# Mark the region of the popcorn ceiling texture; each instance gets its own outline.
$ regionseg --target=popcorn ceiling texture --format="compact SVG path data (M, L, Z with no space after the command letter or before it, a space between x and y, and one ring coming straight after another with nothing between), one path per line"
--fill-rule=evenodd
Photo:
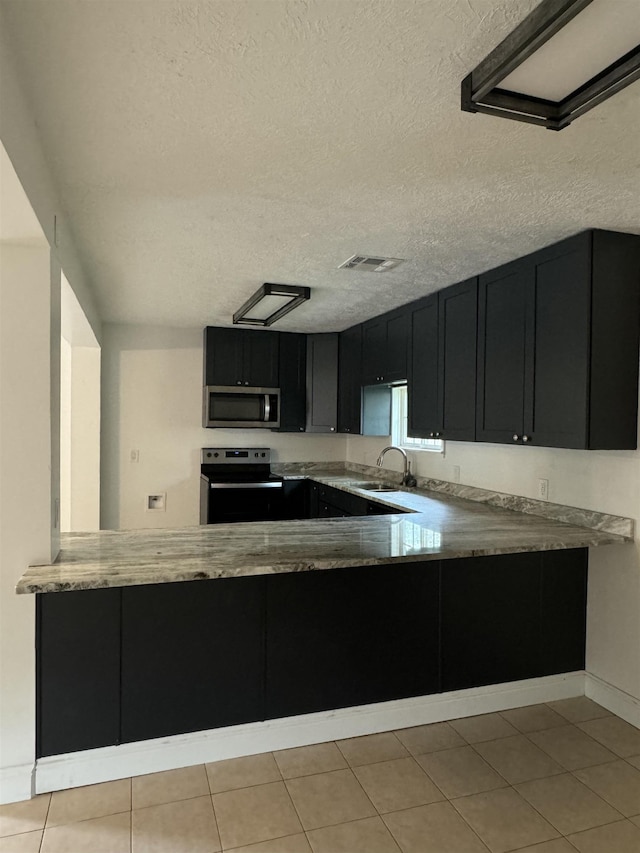
M319 331L338 330L591 226L640 232L640 86L637 82L560 133L496 118L460 112L459 81L537 4L537 0L215 0L204 2L142 0L1 0L2 25L8 27L20 76L87 275L106 321L177 326L228 325L232 314L263 280L312 286L312 299L278 324L283 330ZM410 259L394 271L380 275L335 269L355 251Z

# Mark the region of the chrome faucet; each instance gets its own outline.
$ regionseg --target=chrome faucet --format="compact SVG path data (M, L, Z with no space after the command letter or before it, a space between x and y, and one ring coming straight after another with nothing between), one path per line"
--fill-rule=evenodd
M415 487L417 484L416 478L412 474L410 468L410 462L406 453L402 448L395 446L387 446L381 452L377 460L377 466L381 467L386 453L391 450L397 450L403 457L404 466L403 471L402 484L408 487Z

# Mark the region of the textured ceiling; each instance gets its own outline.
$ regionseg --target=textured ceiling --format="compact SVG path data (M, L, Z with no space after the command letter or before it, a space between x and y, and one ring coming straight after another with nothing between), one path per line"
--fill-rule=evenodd
M635 83L561 132L459 111L459 81L538 3L533 0L220 0L193 2L160 0L0 0L18 67L85 269L106 321L177 325L230 324L232 312L264 281L305 284L312 288L312 299L279 323L276 328L315 331L339 329L588 227L640 231L640 83ZM408 258L397 270L382 275L335 269L355 252Z

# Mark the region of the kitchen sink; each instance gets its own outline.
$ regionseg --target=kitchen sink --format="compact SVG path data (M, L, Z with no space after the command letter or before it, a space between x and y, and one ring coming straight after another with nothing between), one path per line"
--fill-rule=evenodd
M399 491L399 487L392 484L381 482L368 481L366 482L355 482L350 484L352 487L374 492L388 492Z

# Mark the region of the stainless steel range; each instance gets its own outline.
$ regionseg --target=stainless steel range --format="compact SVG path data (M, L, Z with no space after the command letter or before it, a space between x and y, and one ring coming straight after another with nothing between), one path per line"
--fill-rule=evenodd
M252 448L217 448L202 448L201 464L200 524L209 524L272 520L282 518L283 478L272 474L270 470L270 449L262 447Z

